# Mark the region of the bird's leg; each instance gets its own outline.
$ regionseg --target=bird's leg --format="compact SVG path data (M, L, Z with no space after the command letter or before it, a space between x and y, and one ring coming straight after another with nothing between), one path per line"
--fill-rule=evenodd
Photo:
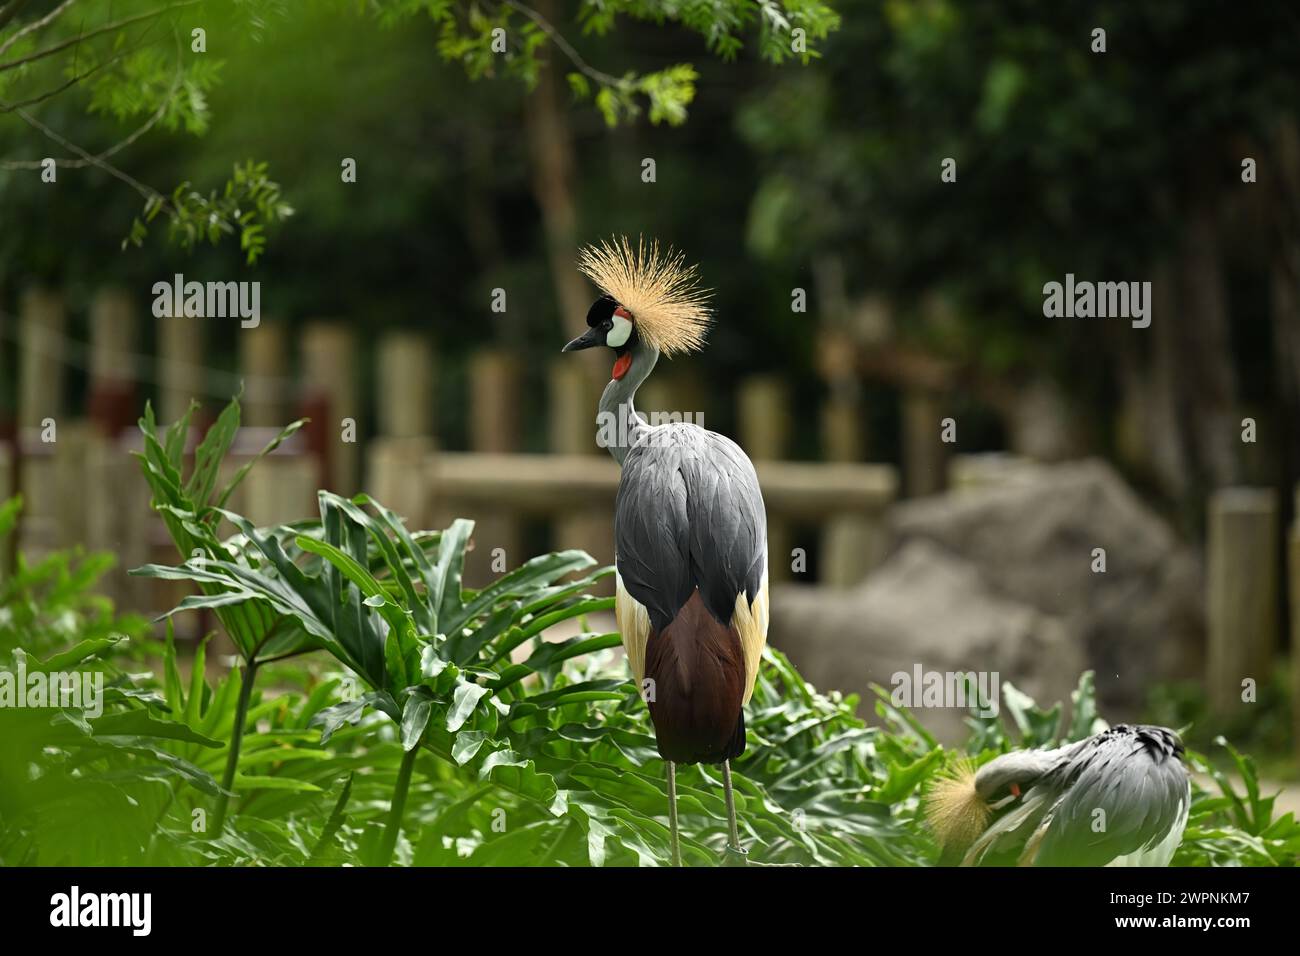
M729 760L725 760L722 765L723 769L724 796L728 821L729 835L726 851L726 864L731 865L746 865L747 852L741 847L740 842L733 790L731 771Z
M674 762L665 760L667 771L667 781L669 805L669 819L671 866L676 867L681 867L681 859L678 827L676 781L676 771Z

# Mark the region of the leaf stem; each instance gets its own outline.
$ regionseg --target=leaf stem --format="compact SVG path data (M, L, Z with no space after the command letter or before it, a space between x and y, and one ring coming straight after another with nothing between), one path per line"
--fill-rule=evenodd
M232 791L241 748L243 732L258 664L257 660L253 659L248 661L241 685L225 770L222 781L222 792L218 798L214 831L214 838L219 837L223 831L230 795Z
M377 860L378 865L387 866L391 863L401 825L415 761L420 749L418 746L404 753L400 766L387 822Z

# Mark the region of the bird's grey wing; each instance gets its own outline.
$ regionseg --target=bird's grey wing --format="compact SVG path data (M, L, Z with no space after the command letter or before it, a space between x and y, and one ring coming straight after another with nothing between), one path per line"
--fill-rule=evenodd
M694 590L691 570L686 481L680 468L681 450L676 445L665 442L653 442L634 446L624 460L615 509L615 536L616 564L621 583L633 599L645 607L655 630L665 630Z
M627 635L638 632L635 602L645 607L649 623L657 631L665 630L698 586L704 604L716 620L734 627L740 639L746 670L743 703L749 702L769 627L765 510L753 465L734 442L694 425L678 424L657 429L648 441L633 447L625 458L615 511L616 562L620 585L632 601L621 599L627 624L619 623L634 671L644 658L644 638L639 645Z
M709 610L720 620L729 622L737 606L737 596L746 594L746 604L752 604L763 592L767 567L767 529L765 507L754 467L740 447L724 436L698 428L693 430L690 452L680 463L686 479L692 575Z
M1104 866L1119 858L1160 845L1185 817L1190 798L1190 780L1180 758L1181 748L1173 734L1161 728L1115 728L1101 735L1095 746L1077 751L1043 783L1059 785L1065 791L1052 813L1033 863L1040 866Z

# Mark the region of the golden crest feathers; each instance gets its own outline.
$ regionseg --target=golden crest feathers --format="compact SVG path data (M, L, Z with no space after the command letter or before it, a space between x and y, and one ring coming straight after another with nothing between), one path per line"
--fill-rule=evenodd
M635 251L626 237L612 238L581 249L577 268L603 292L615 300L629 312L643 339L665 355L699 349L703 344L710 322L709 291L700 287L697 265L686 265L683 255L670 248L664 253L656 240L647 243L640 236Z
M939 774L922 800L924 814L939 847L964 849L976 840L988 825L992 814L992 808L978 793L975 786L976 769L973 762L963 760Z

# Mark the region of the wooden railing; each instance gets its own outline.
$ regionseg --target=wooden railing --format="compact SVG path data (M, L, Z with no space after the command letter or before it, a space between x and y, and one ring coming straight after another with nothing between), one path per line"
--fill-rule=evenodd
M511 520L530 515L556 519L558 528L579 528L585 519L587 540L576 542L603 560L612 558L612 515L621 470L613 460L604 456L432 453L424 461L425 488L435 514L480 516ZM883 549L882 516L897 494L897 474L890 465L826 464L760 461L756 466L770 523L780 528L796 524L814 529L815 541L790 539L769 551L772 580L811 579L806 572L808 552L816 550L821 554L822 583L838 586L857 584L877 561Z

